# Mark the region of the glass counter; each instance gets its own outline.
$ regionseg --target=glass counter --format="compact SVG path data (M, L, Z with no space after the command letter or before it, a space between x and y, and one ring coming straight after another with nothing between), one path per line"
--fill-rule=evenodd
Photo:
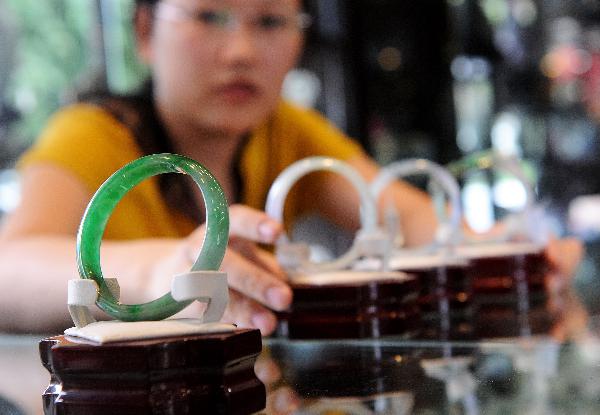
M507 338L502 337L472 341L433 341L388 337L376 340L306 340L264 339L263 352L256 363L256 372L267 387L268 393L266 415L279 414L351 415L383 414L600 414L600 317L588 316L570 296L564 299L563 319L557 321L549 333ZM0 415L40 414L42 410L42 393L49 382L49 375L41 365L38 353L38 341L45 336L22 336L0 335Z

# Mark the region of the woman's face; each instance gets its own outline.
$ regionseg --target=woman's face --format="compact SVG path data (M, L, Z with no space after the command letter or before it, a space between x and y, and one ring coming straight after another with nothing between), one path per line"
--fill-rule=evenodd
M299 21L300 0L165 0L156 6L152 29L146 42L142 41L141 48L142 55L152 67L156 99L161 109L192 125L229 134L243 134L263 122L278 102L282 82L287 72L295 65L301 49L302 37Z

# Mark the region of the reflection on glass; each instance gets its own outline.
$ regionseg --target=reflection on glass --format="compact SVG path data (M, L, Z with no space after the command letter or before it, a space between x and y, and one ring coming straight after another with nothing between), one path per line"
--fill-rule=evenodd
M0 396L0 414L5 415L24 415L24 413L14 405L14 404Z

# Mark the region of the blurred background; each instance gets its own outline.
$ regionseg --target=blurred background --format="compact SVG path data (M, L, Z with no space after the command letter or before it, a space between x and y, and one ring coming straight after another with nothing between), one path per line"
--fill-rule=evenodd
M557 235L575 235L585 240L591 254L584 267L595 267L600 235L600 189L600 3L595 0L429 0L407 2L394 0L307 0L307 7L314 18L301 64L285 81L284 95L298 103L316 108L363 145L381 164L408 157L424 157L444 164L475 152L491 148L504 155L522 157L528 175L535 184L539 202L546 208L549 222ZM0 217L19 202L18 178L12 167L19 154L33 142L51 113L90 88L105 88L122 93L133 90L145 79L146 71L135 58L132 34L126 29L132 13L132 0L0 0ZM500 210L517 210L525 204L525 193L516 180L498 173L463 177L463 196L467 218L474 228L483 230L490 226Z

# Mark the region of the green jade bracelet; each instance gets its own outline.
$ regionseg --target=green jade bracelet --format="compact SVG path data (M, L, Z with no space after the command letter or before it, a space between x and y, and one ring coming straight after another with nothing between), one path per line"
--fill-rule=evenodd
M104 279L100 265L100 249L102 236L109 218L117 204L126 193L146 178L165 173L178 173L190 175L199 187L203 195L206 211L206 231L202 247L198 257L190 271L209 270L218 270L223 258L228 240L229 221L227 203L223 190L212 174L205 167L193 160L176 154L156 154L140 158L123 167L103 183L90 202L83 217L77 236L77 259L80 278L95 280L99 288L96 304L109 315L119 320L130 321L160 320L170 317L189 305L191 301L179 302L173 299L170 292L155 300L142 304L121 304L110 291Z

